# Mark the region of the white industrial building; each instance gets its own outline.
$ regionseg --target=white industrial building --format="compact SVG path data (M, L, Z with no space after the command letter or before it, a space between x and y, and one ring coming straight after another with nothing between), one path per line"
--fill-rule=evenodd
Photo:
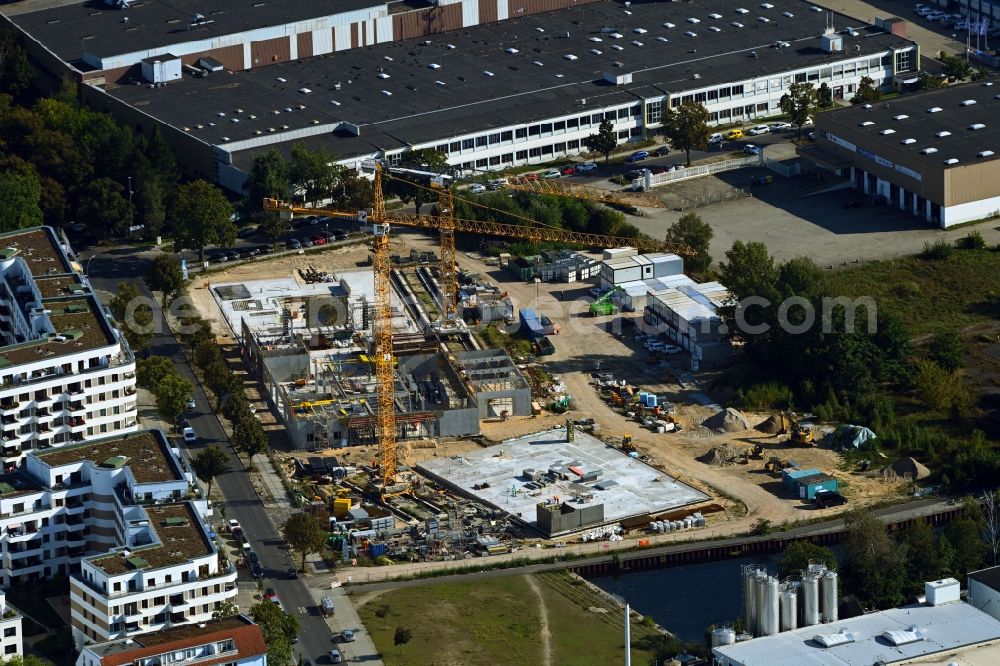
M718 311L731 298L727 289L718 282L699 283L681 284L665 291L648 296L644 307L642 329L650 333L663 334L673 343L690 353L692 371L719 365L729 359L733 351Z
M0 234L0 422L4 471L16 469L27 451L63 446L89 438L136 430L135 358L125 340L95 296L82 271L65 244L50 227L39 227Z
M610 290L631 282L676 276L683 273L683 260L679 255L660 253L638 254L634 248L621 248L617 252L613 250L605 250L603 260L600 265L600 284L602 289Z
M62 575L70 576L70 611L73 633L78 646L87 641L102 641L208 619L219 604L236 596L236 568L222 557L205 522L209 511L191 472L161 431L140 431L27 454L23 468L0 479L0 531L2 535L2 583L7 586L16 579L21 585Z
M1000 620L1000 566L975 571L968 574L968 600L970 604Z
M1000 620L959 599L959 581L952 579L925 583L925 602L820 624L814 624L757 638L741 640L731 630L713 635L713 658L715 666L863 666L901 664L993 666L1000 655Z

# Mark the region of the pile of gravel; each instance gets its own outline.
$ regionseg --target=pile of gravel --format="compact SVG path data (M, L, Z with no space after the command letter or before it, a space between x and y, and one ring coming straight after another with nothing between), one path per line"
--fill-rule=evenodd
M712 465L723 466L733 464L735 459L740 453L736 448L728 444L724 444L720 446L714 447L705 454L696 459L701 462Z
M706 420L701 424L705 427L718 432L739 432L751 429L751 424L744 414L737 410L732 408L727 408L718 412Z
M756 426L756 430L769 434L778 434L782 428L782 420L780 416L776 415L772 415L767 419Z

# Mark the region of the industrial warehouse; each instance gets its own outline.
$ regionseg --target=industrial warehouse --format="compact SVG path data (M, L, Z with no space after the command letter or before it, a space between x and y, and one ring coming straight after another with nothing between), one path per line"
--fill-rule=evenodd
M861 105L821 114L817 117L817 144L799 150L799 154L819 167L850 178L853 187L888 205L910 213L942 228L986 218L1000 210L1000 128L995 121L1000 115L1000 88L990 81L942 88L917 95L904 96L873 104Z
M308 275L317 282L302 283L293 278L212 285L212 295L232 331L239 331L244 356L285 425L290 442L298 449L320 449L371 443L375 435L376 379L372 360L368 355L371 309L374 298L374 275L369 271L346 271L336 274ZM446 354L423 334L430 325L421 304L405 282L414 275L395 272L392 305L396 378L397 439L408 440L436 437L464 437L478 434L480 419L531 415L531 390L505 351L480 349L469 335L457 336L465 345ZM432 278L424 268L418 274Z
M229 64L210 39L202 52L169 53L161 35L150 36L146 51L137 44L128 48L150 61L117 74L83 81L82 92L87 103L147 132L159 126L189 174L210 179L231 190L241 191L254 157L273 148L287 153L297 140L328 149L340 163L357 168L364 159L383 158L392 163L405 151L432 147L446 154L451 165L466 170L494 170L577 154L604 119L612 121L619 143L649 135L661 129L664 110L689 100L706 104L713 124L741 123L780 114L779 100L795 82L828 83L835 98L850 98L863 77L870 77L878 87L891 88L900 75L912 76L920 67L918 45L896 34L897 24L851 28L848 17L828 14L804 1L782 0L744 8L722 0L694 3L624 4L606 1L493 23L483 22L430 39L395 41L330 53L328 47L305 49L306 38L274 37L275 44L253 41L249 33L232 36L239 59ZM42 29L79 8L66 7L14 16L16 24L30 35L51 71L62 74L51 52L75 63L82 56L47 41L76 44L62 33ZM107 43L124 30L130 41L143 36L127 10L112 13L123 19L95 22L83 42ZM250 58L271 60L272 65L245 69ZM358 42L351 27L351 45L369 43L367 27ZM494 18L487 10L476 19Z
M706 495L646 464L610 447L603 442L568 426L504 442L499 445L499 453L486 449L455 458L429 460L417 466L417 470L459 494L474 498L508 514L517 521L550 537L616 524L631 519L633 526L646 525L652 518L709 499Z

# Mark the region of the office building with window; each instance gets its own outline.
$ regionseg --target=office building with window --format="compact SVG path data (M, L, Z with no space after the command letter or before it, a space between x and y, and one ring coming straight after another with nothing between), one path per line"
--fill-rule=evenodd
M0 590L0 659L5 661L15 656L23 655L22 614L6 602L6 593Z
M135 359L124 338L97 299L67 245L50 227L40 227L0 234L0 440L4 471L11 471L20 465L26 452L64 446L91 438L136 430Z
M752 123L781 113L778 103L793 83L828 84L834 97L851 98L864 76L889 89L900 76L912 77L919 67L919 46L883 27L867 26L799 0L741 4L720 0L691 3L626 3L604 0L567 9L475 25L425 38L392 41L250 69L226 68L206 74L189 73L170 81L148 81L137 75L129 82L90 82L81 87L85 101L146 133L158 126L188 172L239 192L255 157L273 149L286 154L297 141L328 150L339 163L354 167L370 157L392 162L411 149L433 148L446 153L450 164L463 170L497 170L579 154L604 120L610 121L619 143L637 139L660 131L665 111L689 100L706 105L713 125Z
M267 648L261 628L245 616L240 615L207 622L180 626L136 637L89 644L84 647L77 659L76 666L214 666L267 666Z
M1000 209L1000 87L989 81L952 86L820 114L816 120L816 144L799 150L799 154L816 166L850 178L852 185L863 194L944 228L993 216Z

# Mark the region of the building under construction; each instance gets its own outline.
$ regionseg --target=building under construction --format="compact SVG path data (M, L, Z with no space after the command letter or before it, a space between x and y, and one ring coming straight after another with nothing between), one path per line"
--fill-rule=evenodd
M374 282L371 271L347 271L336 274L309 273L305 284L292 278L212 286L213 297L242 344L244 358L284 423L291 443L298 449L319 449L375 443L377 401L375 368L371 353ZM466 336L466 344L443 342L428 328L426 315L408 291L405 299L395 287L392 296L393 353L397 441L431 438L466 437L479 434L479 419L531 414L531 388L503 350L481 350Z

